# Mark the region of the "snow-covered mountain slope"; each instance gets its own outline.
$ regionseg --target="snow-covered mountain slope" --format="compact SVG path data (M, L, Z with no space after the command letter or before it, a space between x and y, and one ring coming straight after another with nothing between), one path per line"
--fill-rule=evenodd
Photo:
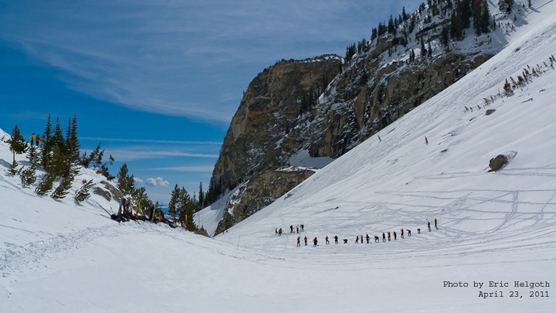
M100 215L104 212L93 202L78 207L69 201L60 203L48 198L39 199L3 174L0 179L0 312L386 312L552 312L555 306L556 222L556 124L552 121L556 113L556 73L549 60L556 51L556 1L533 1L534 9L524 25L511 34L507 48L460 81L319 171L285 196L223 234L210 239L160 225L133 222L118 224ZM509 96L499 96L485 108L485 99L502 91L505 80L522 75L523 68L538 68L543 71ZM412 236L383 243L354 244L355 237L402 230L412 229ZM508 166L497 172L487 172L489 160L500 154L511 156ZM309 246L296 247L297 234L289 234L289 225L304 224ZM9 163L11 156L0 144L1 164ZM533 288L515 286L515 281L539 283ZM427 221L439 221L438 230L427 231ZM348 239L348 244L333 244L333 235ZM281 236L274 235L274 229L282 227L286 233ZM467 284L467 287L449 287L447 282ZM319 247L311 247L313 237L318 237ZM491 287L489 281L509 285ZM328 234L331 245L323 243Z

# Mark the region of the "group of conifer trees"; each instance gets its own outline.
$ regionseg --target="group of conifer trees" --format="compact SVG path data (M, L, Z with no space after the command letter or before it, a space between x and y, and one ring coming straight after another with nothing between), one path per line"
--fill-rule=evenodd
M121 166L117 176L117 185L118 189L122 192L124 196L131 196L134 200L139 201L139 205L143 208L150 208L153 206L153 202L149 199L146 190L144 186L137 188L135 185L135 180L134 175L129 176L129 170L126 163Z
M171 194L171 198L169 204L169 214L176 216L178 221L189 231L198 231L198 228L194 221L194 217L197 205L194 200L190 196L184 187L179 188L178 184L176 184ZM202 186L201 184L200 201L203 194L202 191Z
M424 24L431 23L433 17L438 15L445 16L451 12L449 19L449 23L442 26L440 34L440 42L447 48L450 40L460 41L465 38L465 30L472 27L477 36L488 33L496 29L496 21L490 14L488 4L486 0L427 0L426 5L423 1L414 14L407 14L404 7L401 14L397 17L390 16L389 22L379 22L378 28L372 28L369 42L363 41L358 44L357 51L354 44L347 47L345 59L348 64L356 52L369 51L367 45L384 36L394 36L392 42L394 46L399 45L406 46L411 40L408 35L414 31L417 21L421 18ZM515 0L499 0L498 5L501 11L510 14L515 3ZM429 42L429 38L423 38L425 34L419 34L422 30L415 35L415 40L422 42L424 41ZM423 57L431 55L427 48L428 53L420 52ZM529 0L528 7L532 6ZM414 61L414 55L411 61ZM430 26L435 29L434 25Z
M90 155L86 153L80 156L80 144L77 134L77 120L75 116L69 120L65 135L58 119L53 130L50 115L45 130L40 138L40 142L36 145L32 142L28 144L21 134L17 125L13 128L11 138L5 141L9 146L14 155L13 162L8 171L13 176L20 175L23 186L28 187L34 184L37 180L36 169L42 169L45 173L34 190L39 196L48 194L55 199L61 199L66 197L81 166L87 168L92 164L98 173L102 174L109 180L113 179L108 170L108 166L115 160L110 156L108 161L103 163L104 150L100 151L100 143ZM92 180L84 180L80 189L76 191L75 198L77 202L85 201L90 195L89 191L93 184ZM22 154L27 152L27 158L30 164L27 168L18 164L15 158L15 154ZM59 182L55 189L55 182Z

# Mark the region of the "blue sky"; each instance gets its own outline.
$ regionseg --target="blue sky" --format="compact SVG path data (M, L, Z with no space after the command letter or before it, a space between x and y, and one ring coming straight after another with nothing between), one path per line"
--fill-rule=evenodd
M16 123L27 138L33 132L43 132L49 114L66 128L69 117L77 116L82 149L94 149L100 140L107 154L112 154L117 159L110 171L115 175L122 164L127 163L131 173L142 180L137 186L146 186L151 199L166 202L174 185L184 186L191 193L198 190L200 181L206 191L224 137L233 116L250 81L265 68L282 59L300 59L331 53L344 55L346 46L363 38L369 38L371 29L392 15L397 16L404 5L407 12L413 12L421 1L351 1L311 0L257 1L253 0L233 1L210 0L202 1L105 0L85 1L4 1L0 0L0 127L9 133Z

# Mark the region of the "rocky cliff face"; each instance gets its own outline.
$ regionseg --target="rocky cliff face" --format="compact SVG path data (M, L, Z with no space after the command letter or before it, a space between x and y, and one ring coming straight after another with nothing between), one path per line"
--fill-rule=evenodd
M393 36L384 36L372 43L364 42L356 53L348 60L335 56L327 56L301 61L282 61L260 73L250 84L232 121L223 145L211 179L210 192L213 197L218 196L241 185L241 192L236 196L243 199L230 204L217 231L226 229L269 204L309 176L305 174L284 174L276 169L289 165L291 157L300 150L308 150L312 157L326 156L337 158L427 100L443 90L497 53L504 43L494 41L489 34L469 38L460 42L452 42L445 46L440 44L440 30L447 20L438 19L431 21L424 18L421 26L417 27L413 33L405 36L405 45L395 44L401 40ZM274 190L278 178L283 179L281 188ZM427 52L421 51L427 41ZM317 93L317 98L307 97Z
M308 93L327 85L331 79L335 77L340 70L341 58L334 56L325 56L303 61L282 61L260 73L250 84L226 134L219 158L215 166L209 189L217 196L226 191L234 188L238 185L269 170L274 170L287 164L287 156L295 153L298 147L290 138L286 138L299 123L298 114L302 98ZM290 144L281 144L282 140Z

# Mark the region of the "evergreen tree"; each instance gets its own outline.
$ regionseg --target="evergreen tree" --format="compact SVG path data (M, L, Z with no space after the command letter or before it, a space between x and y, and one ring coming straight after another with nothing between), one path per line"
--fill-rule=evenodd
M73 119L70 118L66 135L66 146L67 150L65 154L66 154L66 165L65 176L75 176L78 172L78 167L76 166L79 162L80 154L80 144L77 135L77 125L76 116L74 116Z
M448 47L449 41L449 30L447 26L443 26L440 37L440 41L441 43L444 47Z
M65 171L65 157L61 152L58 145L56 145L53 150L51 160L50 160L48 168L46 170L48 173L54 175L54 177L57 177L63 175Z
M37 152L37 147L33 145L31 145L28 150L27 154L27 158L32 165L38 166L40 163L40 155L38 150Z
M36 165L32 163L31 167L29 167L21 172L21 181L22 185L26 187L31 185L35 183L37 179L36 174Z
M499 0L498 5L501 12L506 12L506 14L507 14L511 13L513 6L515 3L515 1L513 0Z
M375 40L374 39L378 38L377 37L377 30L376 28L372 28L371 36L370 38L371 42Z
M69 189L71 189L72 183L74 178L70 176L71 177L65 177L61 182L59 185L51 195L51 198L56 199L62 199L66 197L69 192Z
M5 142L9 144L9 148L13 153L13 162L16 163L15 158L16 154L20 154L24 153L27 149L27 144L24 139L22 135L21 136L20 131L17 125L16 124L13 130L12 129L12 134L10 139L6 140Z
M47 173L39 184L35 190L35 192L39 195L44 195L52 189L53 187L54 180L56 179L56 176L49 173Z
M388 23L388 33L391 34L395 34L395 26L394 21L392 17L392 15L391 15L389 20Z
M489 29L490 20L490 16L488 6L486 0L474 0L472 9L473 21L473 28L477 37L484 33L488 33Z
M126 163L124 163L121 167L119 172L117 175L117 185L119 190L125 195L131 195L134 193L135 187L134 175L129 176L128 173L128 168Z
M176 184L172 192L171 191L171 196L168 206L169 204L169 215L170 213L173 217L174 216L178 215L178 208L177 208L179 201L181 191L180 190L177 184Z
M182 187L180 194L180 202L179 200L180 207L179 218L185 226L188 231L197 231L198 229L194 222L195 207L191 198L187 192L185 188Z
M66 140L65 140L61 126L60 126L58 118L57 119L54 134L53 136L54 140L54 146L58 144L61 154L62 152L65 156L66 150Z
M133 195L134 198L139 201L141 207L145 208L149 208L152 207L153 204L151 200L150 201L146 192L146 189L143 185L142 187L135 189L135 191Z
M17 161L14 159L12 164L10 166L7 171L8 171L9 175L14 176L18 173L18 169L17 169L19 165Z
M427 51L424 44L424 42L421 38L421 49L420 54L421 58L423 58L427 55Z
M202 182L200 182L199 191L199 209L202 209L204 206L204 195L202 186Z
M75 192L75 198L76 202L80 203L86 200L90 197L90 193L89 192L91 188L93 185L93 181L92 179L88 181L86 180L82 180L83 186Z
M41 163L44 169L46 169L50 160L50 153L51 153L53 148L54 148L52 136L52 131L51 118L49 114L48 120L43 137L43 146L41 156Z

